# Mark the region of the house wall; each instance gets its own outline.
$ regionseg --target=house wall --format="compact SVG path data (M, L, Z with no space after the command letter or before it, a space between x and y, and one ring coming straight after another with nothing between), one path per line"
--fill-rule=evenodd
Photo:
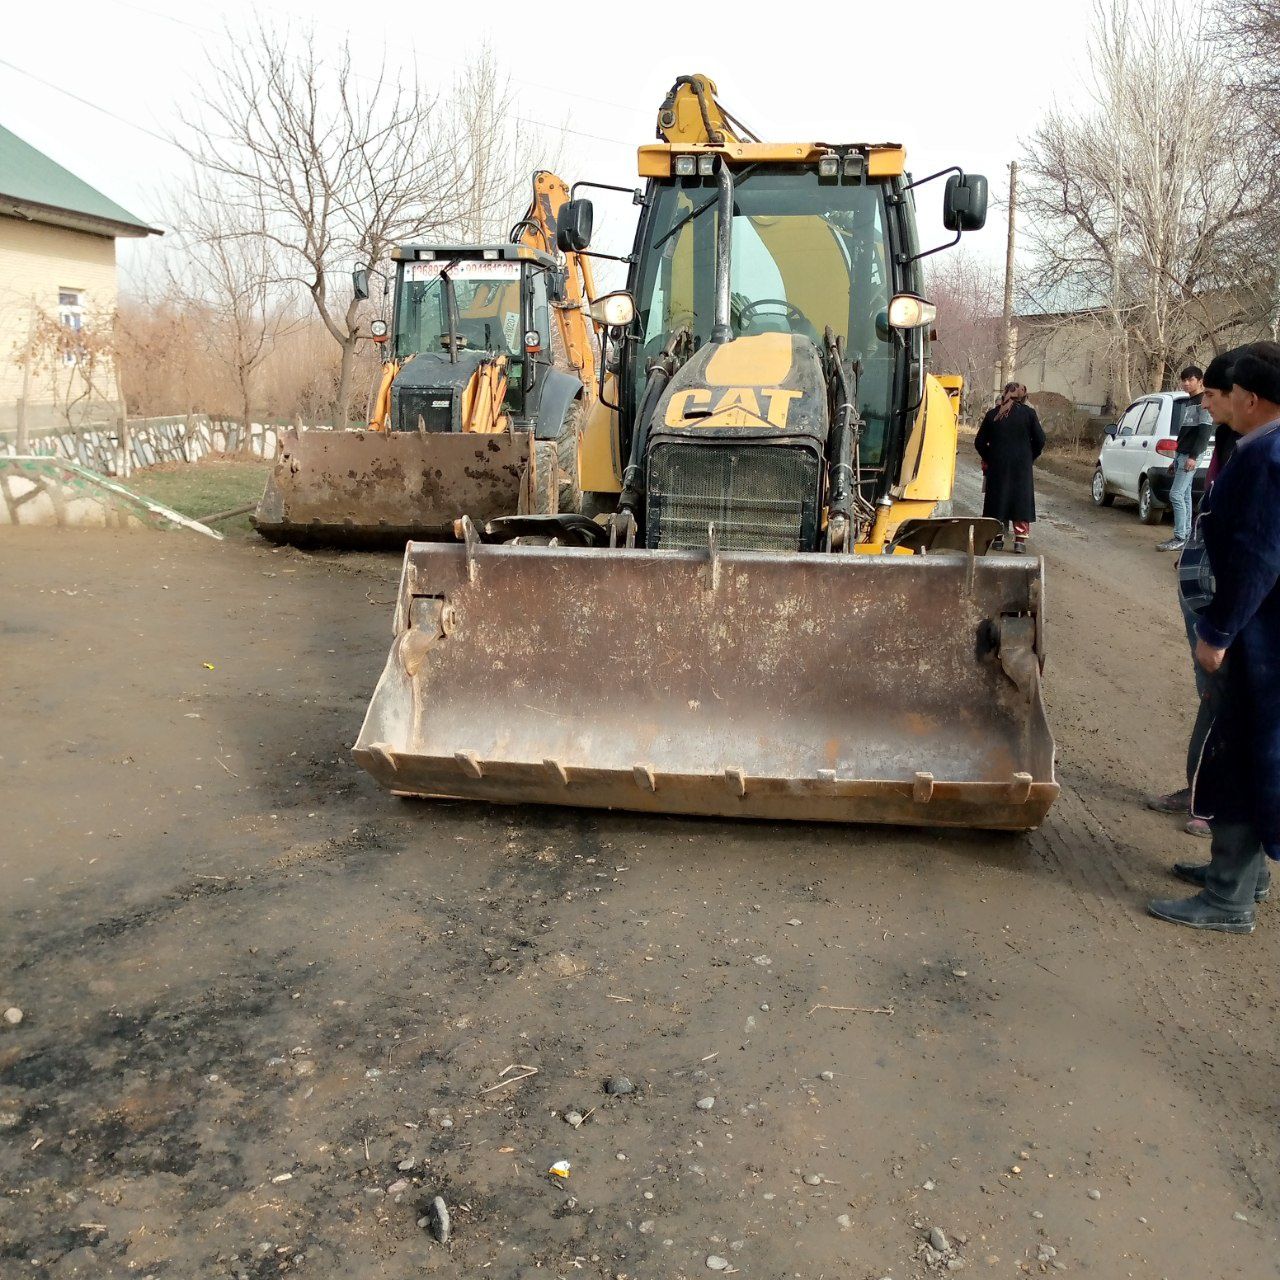
M16 358L28 343L35 312L58 318L60 291L71 290L82 295L83 324L108 323L117 305L115 239L0 215L0 428L15 426L24 373ZM55 370L32 371L28 387L27 428L37 430L68 423L62 408L76 379L76 369L59 361ZM79 403L74 410L72 425L112 419L117 388L113 370L95 378L101 393Z
M1091 320L1042 327L1025 321L1018 326L1018 342L1014 378L1025 384L1030 392L1052 392L1062 395L1084 411L1099 414L1112 396L1113 379L1108 339Z

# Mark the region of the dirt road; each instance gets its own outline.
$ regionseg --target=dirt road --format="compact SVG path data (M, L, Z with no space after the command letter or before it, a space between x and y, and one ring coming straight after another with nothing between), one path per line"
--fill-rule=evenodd
M1047 825L1029 837L708 822L397 801L377 791L346 756L388 641L395 558L321 556L175 535L23 535L0 546L3 733L0 737L0 1000L26 1016L0 1035L0 1274L65 1276L602 1277L655 1280L708 1275L708 1258L761 1280L1043 1274L1211 1280L1279 1275L1280 1155L1276 1133L1278 908L1265 906L1253 938L1200 935L1146 918L1145 897L1179 892L1165 866L1206 848L1139 804L1144 791L1176 785L1193 692L1168 563L1129 510L1094 511L1064 483L1044 477L1036 543L1049 559L1052 634L1048 686L1065 790ZM437 1193L453 1210L448 1247L416 1223ZM611 1097L602 1082L621 1074L635 1091ZM947 1252L926 1253L931 1227L946 1234ZM976 500L976 478L966 464L960 498ZM546 1174L559 1159L572 1162L567 1182Z

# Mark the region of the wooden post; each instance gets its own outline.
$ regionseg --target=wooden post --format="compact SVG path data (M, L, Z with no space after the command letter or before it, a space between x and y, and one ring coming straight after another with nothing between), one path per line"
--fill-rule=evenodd
M119 435L122 460L122 475L127 476L131 474L132 466L130 455L130 435L126 404L122 380L117 367L116 374L120 430Z
M27 415L30 381L30 369L32 356L31 347L34 335L34 309L28 313L28 338L23 363L22 388L18 405L15 447L17 455L25 455L29 448L29 432Z
M1000 370L1000 390L1013 378L1014 358L1012 329L1014 285L1015 233L1017 170L1017 161L1011 161L1009 165L1010 178L1009 183L1007 240Z

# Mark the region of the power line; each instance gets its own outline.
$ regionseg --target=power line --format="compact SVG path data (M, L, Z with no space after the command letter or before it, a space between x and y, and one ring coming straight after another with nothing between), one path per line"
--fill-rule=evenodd
M79 103L111 118L122 124L146 134L161 142L181 150L177 143L147 127L126 118L98 104L84 98L67 89L5 59L0 58L0 64L22 75Z
M542 85L511 75L511 81L542 92L561 95L642 115L649 114L632 104L628 105L583 94L571 90ZM161 18L199 33L218 36L226 35L225 29L221 31L174 15L153 9L132 0L110 0L114 4L154 17ZM553 125L521 116L515 116L520 122L572 134L576 136L627 147L634 145L631 141L577 130L561 125ZM341 31L348 37L352 33L336 24L312 18L312 22L335 31ZM373 83L373 78L353 70L351 76ZM268 7L279 13L286 12L269 3Z

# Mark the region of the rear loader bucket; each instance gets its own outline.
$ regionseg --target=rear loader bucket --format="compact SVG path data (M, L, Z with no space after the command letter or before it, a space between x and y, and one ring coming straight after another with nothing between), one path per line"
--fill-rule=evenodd
M1042 567L1037 558L1004 557L722 553L414 543L407 548L391 652L355 747L355 757L382 785L400 794L736 817L1017 829L1036 827L1055 799L1054 751L1040 690Z
M524 473L530 457L531 437L528 433L479 434L308 429L291 429L283 435L279 454L252 522L260 534L274 541L339 545L402 545L407 539L451 536L453 521L465 512L478 522L517 512Z

